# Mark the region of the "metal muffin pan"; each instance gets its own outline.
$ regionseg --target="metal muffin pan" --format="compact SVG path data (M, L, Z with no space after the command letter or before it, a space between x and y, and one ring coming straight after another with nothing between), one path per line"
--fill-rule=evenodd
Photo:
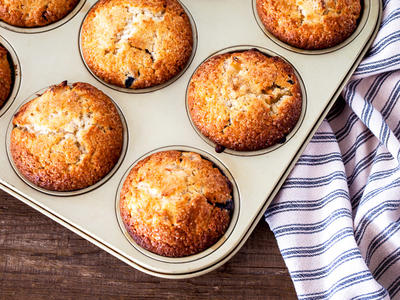
M381 1L365 0L364 7L365 24L361 21L357 34L339 48L316 55L283 47L266 36L259 26L254 15L252 0L206 0L200 1L180 0L192 16L198 33L198 46L192 62L184 73L168 86L146 93L133 94L122 92L101 83L88 71L81 58L79 46L79 34L82 21L96 0L87 0L69 21L52 30L34 34L29 34L13 31L7 26L0 25L1 44L8 41L19 57L21 69L17 72L21 77L21 85L15 100L11 97L5 106L11 106L0 117L0 141L4 141L4 147L0 147L0 187L19 199L135 268L152 275L168 278L187 278L201 275L217 268L230 259L243 245L277 192L307 144L371 44L379 27L381 16ZM65 80L71 83L81 81L94 85L115 101L127 123L127 150L119 168L101 185L84 193L68 195L50 195L28 184L17 175L7 155L8 140L7 129L17 108L36 91ZM284 144L254 156L241 156L234 153L216 153L213 147L195 132L186 110L186 89L189 81L196 68L209 56L230 47L266 49L267 54L275 53L292 64L303 83L303 91L306 95L303 111L304 115L296 130ZM169 259L152 254L132 243L120 227L117 214L120 184L134 163L142 157L160 149L194 150L215 163L233 182L236 193L234 215L229 229L217 244L201 253L189 257Z

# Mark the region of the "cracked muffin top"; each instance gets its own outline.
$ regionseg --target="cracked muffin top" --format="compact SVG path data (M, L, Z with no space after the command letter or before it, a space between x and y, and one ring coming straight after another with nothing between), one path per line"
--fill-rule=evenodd
M61 19L74 9L79 2L79 0L0 0L0 20L1 20L11 25L21 27L41 27L55 22Z
M114 167L120 156L123 143L123 128L121 120L116 108L111 99L99 90L86 83L75 83L71 86L64 82L50 88L41 95L23 105L13 119L13 129L11 135L10 151L15 164L23 176L36 185L49 190L60 191L70 191L85 188L94 184L103 178Z
M123 222L127 230L135 241L144 248L159 255L171 257L181 257L195 254L202 251L216 243L226 231L229 225L233 208L232 191L232 186L229 180L209 161L203 158L198 153L175 151L166 151L153 154L140 161L133 167L125 181L120 196L120 211Z
M83 24L81 35L81 48L86 63L93 73L104 81L117 86L134 89L147 88L164 83L182 71L191 56L193 45L193 36L190 21L182 6L175 0L100 0L90 11Z
M227 148L239 151L251 151L263 149L283 141L297 123L302 109L302 99L300 85L292 67L287 63L278 57L269 57L256 50L249 50L242 52L227 53L215 56L209 59L198 68L191 79L188 90L188 107L193 122L200 132L216 144L218 148Z
M8 58L8 52L5 48L0 45L0 108L2 107L5 102L8 98L10 94L12 83L12 73L10 65Z
M360 0L289 0L285 1L271 0L257 0L257 10L260 18L266 29L283 42L298 48L311 50L328 48L337 45L349 37L356 29L361 10Z

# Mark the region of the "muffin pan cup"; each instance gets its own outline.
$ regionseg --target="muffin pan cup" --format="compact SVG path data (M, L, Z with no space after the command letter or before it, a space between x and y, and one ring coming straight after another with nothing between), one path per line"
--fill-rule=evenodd
M229 154L240 156L252 156L261 155L269 152L274 151L290 140L294 136L301 125L304 118L307 107L307 94L305 86L300 75L293 65L283 57L276 53L264 48L252 45L243 45L239 46L235 46L226 48L216 52L212 54L203 61L196 69L192 75L193 75L201 65L213 57L219 55L228 53L241 52L251 49L256 50L260 52L269 57L278 56L288 63L293 68L294 72L298 79L300 85L302 96L302 108L301 113L299 119L294 127L291 132L285 136L283 141L274 145L263 149L252 151L238 151L226 148L224 148L223 152ZM215 149L219 146L203 135L193 122L190 112L188 102L188 92L189 86L191 79L190 79L187 86L185 98L186 112L193 128L198 135L208 144Z
M207 0L201 1L181 0L192 16L198 31L198 44L196 53L186 72L168 86L148 93L134 94L125 93L104 85L91 75L81 60L79 45L79 32L82 21L95 0L87 0L73 18L54 30L33 34L16 32L0 26L1 41L7 40L19 58L21 69L17 71L21 78L21 83L15 100L9 99L7 110L0 114L0 139L4 144L0 149L0 188L132 266L151 275L168 278L187 278L201 275L217 268L230 259L243 245L260 219L314 133L371 44L379 27L381 15L381 2L369 0L364 1L364 13L365 23L359 31L347 44L326 53L305 53L289 50L279 45L266 36L258 25L253 12L252 0ZM40 191L24 182L14 171L6 150L8 144L7 129L17 108L36 91L65 80L71 83L81 81L94 85L115 101L126 121L127 127L127 150L119 168L104 184L84 193L69 195L54 195ZM149 254L131 243L121 230L116 213L119 186L126 173L137 160L150 152L169 148L195 151L224 168L232 176L237 194L234 215L230 229L217 244L203 252L189 257L169 259ZM213 147L196 133L186 112L186 87L195 70L208 56L231 47L268 49L268 54L276 53L293 65L303 83L307 103L297 129L284 144L255 155L238 155L234 153L216 153Z
M11 140L11 135L13 128L13 119L11 118L7 129L6 140L6 150L9 161L12 167L15 172L26 184L40 192L51 195L60 197L64 197L75 196L89 192L99 187L108 181L109 178L117 171L125 157L127 149L128 143L128 137L129 135L126 120L120 109L117 104L114 100L110 98L115 106L120 117L123 129L123 143L119 159L112 169L100 180L94 184L86 188L77 190L69 191L55 191L47 190L43 188L36 185L23 176L16 166L13 160L10 148ZM14 113L15 114L19 111L21 107L25 104L41 95L51 87L46 87L36 92L21 103L16 109ZM72 82L70 82L67 84L71 86Z
M170 79L165 82L161 84L146 88L136 89L126 88L117 86L107 82L102 79L95 74L90 68L87 64L84 58L81 45L81 38L83 21L85 20L90 10L88 10L81 24L79 31L79 37L78 39L80 55L83 63L91 74L95 78L101 83L106 86L112 89L122 92L133 94L139 94L153 92L165 88L180 78L187 70L191 64L196 54L198 39L196 24L190 11L182 3L182 6L189 19L193 35L193 43L192 45L193 49L192 53L189 58L182 70Z
M265 34L267 36L278 45L288 50L301 54L317 55L318 54L326 54L330 52L336 51L352 42L359 34L363 31L369 17L371 6L371 2L374 0L361 0L361 11L360 16L358 20L358 25L355 31L346 39L342 42L335 46L328 48L324 49L312 50L308 50L297 48L286 43L282 41L266 29L261 20L258 14L257 9L257 0L252 0L254 18L260 28Z
M12 83L10 93L7 100L0 107L0 118L6 112L13 102L17 95L19 90L21 79L21 68L20 64L19 59L14 49L7 40L0 36L0 43L8 52L8 58L11 69Z
M80 0L76 6L65 16L61 19L57 21L44 26L32 27L20 27L9 24L3 21L0 21L0 27L9 30L20 33L29 34L41 33L55 29L63 25L72 19L81 9L85 4L86 0Z
M115 198L115 212L122 232L134 247L145 255L156 260L163 262L175 263L190 262L200 259L210 254L222 245L229 237L233 231L236 225L240 211L240 203L238 187L232 175L224 164L212 155L197 148L179 145L174 146L162 147L149 152L136 160L129 168L124 175L119 185ZM149 156L158 152L166 151L170 151L174 150L186 152L195 152L201 155L203 159L205 159L213 163L214 166L218 168L223 175L228 179L232 186L232 199L234 208L231 215L231 221L223 237L209 248L199 253L185 257L175 258L165 257L151 252L139 246L130 235L124 224L124 223L120 214L120 193L125 181L133 167L142 160Z

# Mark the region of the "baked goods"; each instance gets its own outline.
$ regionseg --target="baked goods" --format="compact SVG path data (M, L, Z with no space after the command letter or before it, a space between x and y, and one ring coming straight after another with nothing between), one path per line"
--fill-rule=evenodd
M81 49L86 63L93 73L104 81L120 87L135 89L146 88L164 83L179 73L186 65L191 55L193 46L193 36L189 19L181 5L175 0L100 0L90 11L83 24L81 34Z
M349 37L356 29L361 10L360 0L328 0L324 1L306 0L289 0L285 1L267 0L257 0L257 11L260 18L266 29L279 39L284 42L295 47L303 49L322 49L332 47L340 43Z
M300 85L292 67L279 57L269 57L257 50L246 50L248 51L228 53L214 56L201 65L193 75L189 85L187 98L190 115L194 124L202 134L219 146L239 151L261 150L282 141L285 137L296 125L300 116L302 108L302 99Z
M12 82L12 73L8 57L8 52L5 48L0 45L0 108L2 107L5 102L8 98L11 90Z
M153 154L140 161L133 167L125 181L120 196L120 213L126 228L134 240L142 247L157 254L170 257L179 257L191 255L202 251L214 244L224 234L230 222L230 215L233 208L232 189L230 182L211 162L192 152L170 151L166 151Z
M123 143L123 127L117 110L110 98L94 87L86 83L75 83L71 86L64 82L50 88L36 98L23 105L14 117L11 135L10 151L16 167L24 177L38 186L49 190L60 191L70 191L85 188L92 185L100 180L112 169L119 159Z
M20 27L41 27L55 22L61 19L74 9L79 2L79 0L2 0L0 3L0 20L12 25Z

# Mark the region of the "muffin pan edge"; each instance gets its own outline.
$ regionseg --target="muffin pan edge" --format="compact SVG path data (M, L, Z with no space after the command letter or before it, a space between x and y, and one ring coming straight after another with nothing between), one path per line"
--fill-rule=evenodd
M14 171L7 157L6 146L0 147L0 164L3 170L0 176L0 187L19 199L130 265L151 275L168 278L187 278L202 275L219 267L234 255L245 242L286 177L307 143L371 44L376 33L381 15L381 2L372 2L366 23L359 34L346 45L335 51L318 55L306 55L294 52L281 47L266 37L255 22L251 1L233 0L211 1L199 1L181 0L196 20L199 40L196 55L185 73L172 84L161 90L145 94L128 94L117 91L101 84L88 72L81 59L77 39L82 19L95 0L88 0L81 10L68 22L68 26L62 26L55 30L29 35L19 33L0 27L0 35L8 41L19 55L24 76L15 102L9 101L10 108L0 117L0 141L7 141L6 130L14 113L24 100L35 91L68 78L72 82L88 82L101 90L111 98L124 113L129 130L127 142L128 151L118 170L100 187L83 194L66 197L44 193L27 185ZM240 209L235 227L223 244L209 254L194 261L173 263L159 260L147 256L132 246L121 231L115 213L115 195L124 172L141 156L153 150L172 145L185 145L211 155L223 164L232 175L240 194ZM302 123L291 139L274 151L251 157L231 155L226 153L215 153L213 148L195 133L186 114L185 99L186 87L195 68L207 57L221 49L229 48L235 45L254 45L278 54L293 64L301 76L307 96L307 106Z

